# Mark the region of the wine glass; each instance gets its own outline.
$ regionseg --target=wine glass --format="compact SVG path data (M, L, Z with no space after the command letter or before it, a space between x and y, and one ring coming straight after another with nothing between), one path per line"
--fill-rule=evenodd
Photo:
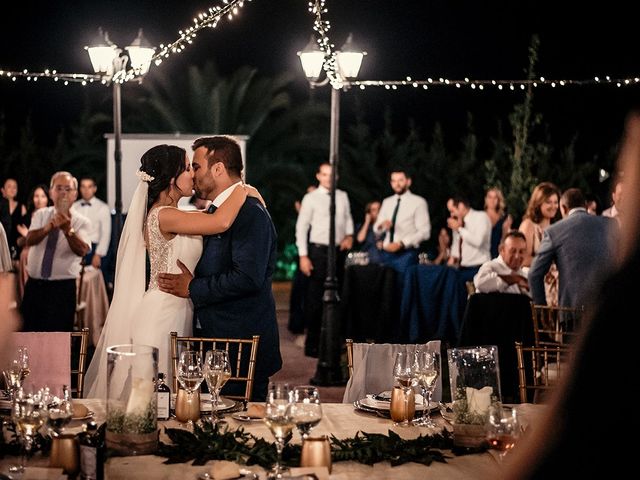
M283 473L288 469L282 465L282 453L286 442L290 437L295 424L292 412L293 400L293 392L288 384L284 383L270 383L268 387L264 421L276 439L277 461L273 468L268 474L268 478L275 479L283 478Z
M187 394L187 402L190 403L194 401L194 392L199 389L200 386L204 379L204 375L201 355L199 351L191 350L186 350L181 352L178 364L177 376L180 383ZM186 422L189 427L193 427L193 422L191 419Z
M418 426L433 428L437 426L430 416L430 405L432 396L440 370L440 353L423 350L418 350L415 355L415 361L412 367L413 373L419 386L420 386L423 399L423 416L415 419L413 423Z
M293 391L293 397L294 403L292 409L295 424L302 438L305 439L309 436L310 432L322 419L322 410L318 388L311 386L305 385L296 387Z
M46 409L39 395L35 394L26 394L21 388L14 393L12 405L12 420L16 427L16 431L20 436L23 447L20 466L9 466L10 473L24 473L25 467L26 457L32 449L34 437L39 429L45 421L46 417Z
M21 373L22 369L18 360L14 359L9 362L7 367L3 370L3 374L5 381L6 388L11 400L14 397L16 392L22 387L23 383L23 378Z
M227 350L216 350L206 351L205 360L204 374L211 397L211 422L215 423L220 420L217 413L219 398L219 392L231 376L231 369Z
M520 432L520 424L516 408L503 406L500 402L489 406L487 421L485 426L486 438L491 448L498 450L500 452L499 459L503 460L508 451L512 449L518 439Z
M21 370L20 371L21 379L22 383L30 373L29 359L29 355L28 350L26 346L19 346L17 349L17 353L16 360L17 360Z
M403 352L397 352L393 368L393 374L394 378L403 389L404 391L405 412L409 412L409 396L415 384L416 379L413 372L414 354L405 351ZM396 426L406 427L411 425L409 418L405 418L400 422L393 423Z

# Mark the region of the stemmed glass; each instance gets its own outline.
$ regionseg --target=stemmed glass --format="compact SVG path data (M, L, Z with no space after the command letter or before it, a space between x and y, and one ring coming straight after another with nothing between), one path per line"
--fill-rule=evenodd
M485 427L486 434L486 438L490 446L500 452L499 459L503 460L508 451L512 449L518 439L520 432L520 424L516 408L508 407L498 404L492 404L489 408L487 420Z
M10 361L6 369L3 370L3 374L8 393L11 399L16 391L23 387L24 381L30 372L29 365L29 356L27 348L28 347L20 346L17 349L17 354L15 358Z
M204 374L211 397L211 422L215 423L220 420L217 413L219 398L219 392L231 376L231 369L227 350L211 350L206 352Z
M201 355L199 351L191 350L186 350L181 352L178 364L178 369L177 376L180 383L186 392L187 394L187 402L193 402L194 396L194 392L199 389L200 386L204 379ZM193 427L193 421L188 419L187 424L189 427Z
M403 352L397 352L393 368L393 375L395 380L403 387L404 391L405 412L409 412L409 395L416 381L412 368L414 363L414 354L411 354L407 351ZM412 425L407 417L406 417L403 421L394 423L395 426L400 426L404 427Z
M293 392L287 383L270 383L268 389L264 421L276 439L277 461L273 468L268 474L268 478L275 479L283 478L283 473L288 469L282 465L282 454L286 441L290 438L293 429L295 425L292 411L293 401Z
M23 473L25 469L26 456L28 455L32 448L34 437L39 429L45 421L46 417L46 409L39 394L26 394L21 388L14 393L12 405L12 420L16 426L16 430L22 440L23 452L20 465L9 467L10 473Z
M71 421L73 414L73 407L68 388L65 384L63 388L63 398L54 397L49 400L45 400L45 397L43 396L44 403L47 410L47 428L55 438L62 435L64 429Z
M322 419L322 410L319 392L316 387L306 385L295 387L293 394L294 403L292 409L295 424L302 438L305 439L309 436L310 432Z
M432 396L440 370L440 356L439 352L432 352L424 350L418 350L415 355L415 361L412 367L413 373L421 390L423 401L423 415L413 421L414 425L431 428L433 428L437 426L430 417L430 405Z

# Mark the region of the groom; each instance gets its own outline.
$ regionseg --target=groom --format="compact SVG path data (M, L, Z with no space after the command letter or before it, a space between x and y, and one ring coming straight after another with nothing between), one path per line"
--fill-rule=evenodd
M258 199L248 196L234 223L226 233L205 237L202 255L192 275L180 261L181 274L160 273L158 281L161 290L178 296L191 298L194 305L194 333L206 337L251 339L253 335L260 335L257 357L252 401L265 401L270 376L277 372L282 366L274 301L271 288L276 259L276 231L269 214ZM242 159L239 145L230 136L199 137L192 146L194 154L192 163L196 195L214 202L209 208L210 213L222 204L241 181ZM223 388L222 394L243 395L245 390L239 384L229 384Z

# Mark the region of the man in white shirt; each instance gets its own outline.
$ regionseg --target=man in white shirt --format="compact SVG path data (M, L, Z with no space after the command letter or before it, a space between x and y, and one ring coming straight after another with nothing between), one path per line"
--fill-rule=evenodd
M526 252L526 238L522 232L515 230L510 230L500 242L498 257L483 264L473 279L477 292L482 293L498 292L502 293L529 294L529 289L527 277L528 273L528 268L522 266Z
M54 206L40 209L35 212L26 239L26 245L31 247L28 254L27 268L29 277L25 286L22 308L24 322L23 331L72 331L74 322L76 301L76 279L80 272L82 259L90 250L89 232L91 220L76 211L73 207L69 208L77 197L77 181L69 172L56 172L51 179L49 195Z
M423 198L412 193L409 189L411 185L411 178L405 170L397 168L390 173L390 185L395 194L383 200L374 228L377 235L384 236L382 243L382 256L383 263L392 267L399 272L404 272L409 265L417 264L417 256L420 243L429 239L431 231L430 218L427 201Z
M305 343L305 356L318 357L323 306L322 299L324 291L324 283L327 276L328 252L330 224L330 197L332 166L325 162L320 165L316 174L319 184L318 188L306 194L302 201L296 224L296 245L298 250L300 271L309 278L309 283L304 307L307 332ZM336 189L335 194L335 223L336 271L340 285L343 274L346 252L352 248L354 228L349 199L346 192Z
M101 267L103 257L107 254L111 238L111 216L109 208L107 204L95 196L97 189L96 181L90 177L84 177L80 179L80 187L79 187L81 199L73 203L75 209L90 220L91 224L89 236L91 243L91 250L85 257L84 261L85 265L90 265L97 269Z
M482 264L491 260L490 246L491 236L491 222L486 212L472 209L468 200L459 194L448 199L447 206L450 216L447 220L447 225L453 231L452 240L451 255L448 261L449 265L458 267L461 274L461 281L472 280Z
M615 218L619 223L621 219L621 205L623 197L623 177L618 177L615 182L613 190L611 194L612 206L606 209L602 212L602 216L606 217Z

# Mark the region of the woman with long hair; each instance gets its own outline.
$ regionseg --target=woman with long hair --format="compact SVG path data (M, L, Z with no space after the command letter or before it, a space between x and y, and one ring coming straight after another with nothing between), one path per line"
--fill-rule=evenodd
M107 369L106 348L115 344L137 343L154 346L159 349L158 372L168 373L170 366L169 332L176 331L181 336L192 335L193 308L191 300L162 292L158 289L157 276L161 272L178 273L178 259L193 272L202 252L202 235L212 235L224 232L231 226L248 194L260 198L256 190L245 186L236 187L230 197L213 213L179 210L177 206L179 198L191 196L194 184L190 161L184 149L170 145L160 145L150 149L142 156L140 169L137 173L140 180L132 199L118 248L113 299L93 358L86 374L87 396L104 398L106 394ZM146 281L146 261L147 253L151 269L148 285Z

